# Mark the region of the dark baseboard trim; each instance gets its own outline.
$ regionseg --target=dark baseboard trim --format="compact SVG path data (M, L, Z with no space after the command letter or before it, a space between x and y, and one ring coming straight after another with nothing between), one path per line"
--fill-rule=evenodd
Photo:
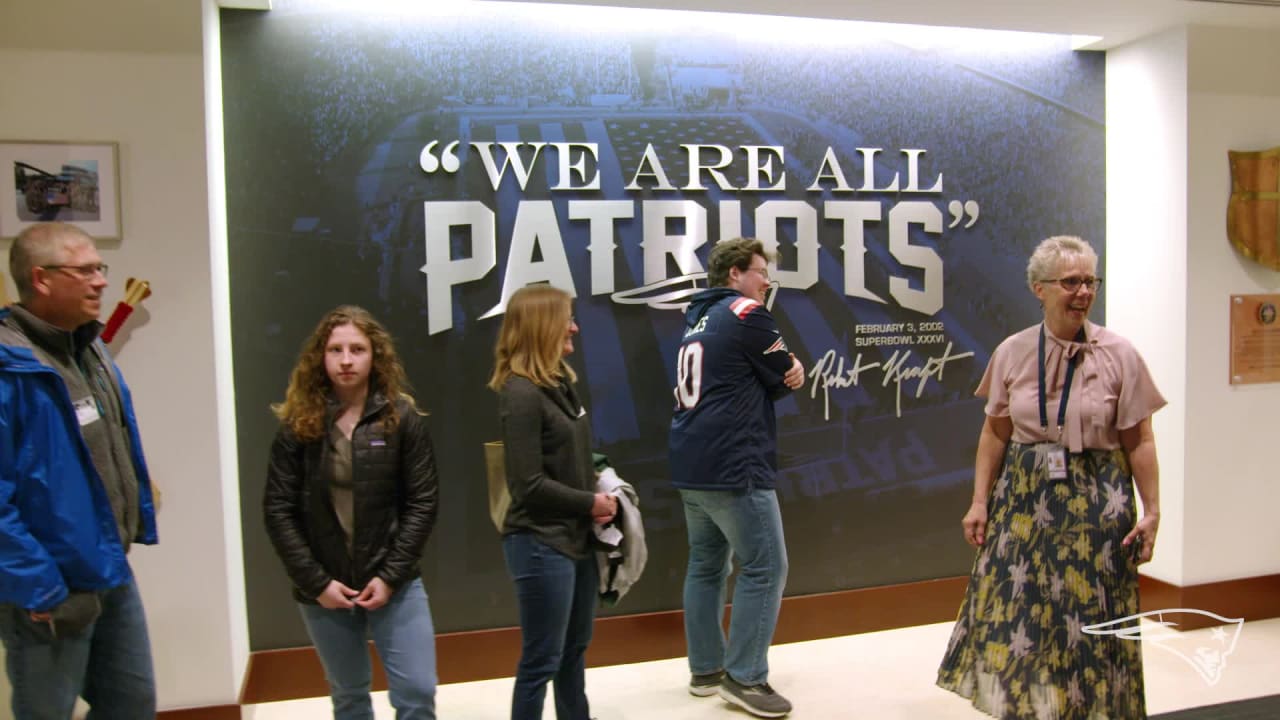
M1142 611L1185 609L1205 610L1227 618L1242 618L1247 621L1280 617L1280 574L1276 574L1188 586L1178 586L1143 576L1140 585ZM1174 617L1163 618L1179 623L1175 627L1180 631L1200 629L1222 624L1213 618L1196 614L1184 613Z
M788 643L900 628L954 620L969 578L961 576L921 582L784 598L774 643ZM1187 608L1207 610L1226 617L1250 620L1280 617L1280 574L1186 587L1179 587L1143 576L1141 582L1142 611ZM682 611L669 611L597 619L587 660L590 668L685 656ZM520 640L519 628L511 627L442 634L436 640L440 683L462 682L511 676L518 660ZM322 669L313 647L252 652L240 702L250 704L328 695ZM1180 631L1215 625L1210 617L1183 614ZM374 689L385 689L387 683L379 662L375 664ZM185 720L204 716L171 716Z
M240 720L242 716L240 705L220 705L174 710L161 711L157 715L157 720Z

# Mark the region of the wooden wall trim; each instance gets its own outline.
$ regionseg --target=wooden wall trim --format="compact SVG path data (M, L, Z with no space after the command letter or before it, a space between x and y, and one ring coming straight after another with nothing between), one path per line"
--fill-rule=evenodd
M241 705L222 705L162 711L157 714L157 720L242 720Z
M1145 576L1141 578L1142 611L1181 609L1192 609L1208 611L1227 618L1242 618L1246 621L1280 617L1280 574L1276 574L1189 586L1177 586ZM1213 618L1195 614L1184 613L1176 616L1169 616L1161 619L1178 623L1175 627L1180 631L1199 629L1222 624Z
M954 620L968 580L967 575L912 583L784 598L774 643L786 643L864 633ZM1251 620L1280 617L1280 574L1186 587L1179 587L1144 576L1140 580L1142 611L1182 608L1203 609L1227 617ZM681 610L598 618L587 659L589 667L594 667L681 657L686 654ZM509 627L437 635L439 682L450 683L512 676L518 659L520 644L519 628ZM328 695L322 669L313 647L252 652L240 702L250 704ZM1178 629L1187 630L1213 625L1211 618L1183 614ZM386 689L386 681L379 662L375 664L374 689ZM200 716L173 716L174 720L205 720Z

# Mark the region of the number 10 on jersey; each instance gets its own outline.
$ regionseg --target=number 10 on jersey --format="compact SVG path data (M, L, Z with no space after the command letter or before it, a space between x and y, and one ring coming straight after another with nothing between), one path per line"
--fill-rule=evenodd
M699 400L701 391L703 347L700 342L691 342L680 347L677 360L677 384L674 390L678 409L689 410L696 406Z

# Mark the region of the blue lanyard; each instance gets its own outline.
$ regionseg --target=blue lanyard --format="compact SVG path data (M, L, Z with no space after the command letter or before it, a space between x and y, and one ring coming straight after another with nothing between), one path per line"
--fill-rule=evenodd
M1048 428L1045 361L1046 349L1045 332L1043 322L1039 330L1038 369L1038 389L1039 413L1042 430L1047 432ZM1077 353L1069 359L1058 411L1057 424L1060 441L1063 427L1065 423L1066 410L1074 374L1079 358ZM1075 337L1075 342L1085 342L1086 336L1082 326Z

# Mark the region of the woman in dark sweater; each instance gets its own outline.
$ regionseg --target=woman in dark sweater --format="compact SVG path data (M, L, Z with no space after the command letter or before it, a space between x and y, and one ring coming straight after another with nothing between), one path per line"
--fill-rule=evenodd
M422 414L406 393L407 382L390 335L366 310L344 305L327 314L305 344L290 379L285 401L272 407L282 423L272 446L264 502L266 528L291 580L309 634L326 669L335 720L373 720L369 693L372 674L366 640L371 633L389 680L389 698L399 720L435 720L436 666L433 623L417 565L437 514L437 476L432 446Z
M498 393L507 482L512 500L502 529L505 559L516 586L522 634L522 650L512 698L511 720L541 720L547 682L553 681L557 720L589 720L589 708L585 692L585 653L591 638L598 586L597 562L587 548L593 522L606 523L616 514L616 498L595 491L596 482L591 457L590 422L574 388L575 374L565 361L578 328L573 319L569 294L548 284L521 288L510 298L495 351L495 367L488 386Z

